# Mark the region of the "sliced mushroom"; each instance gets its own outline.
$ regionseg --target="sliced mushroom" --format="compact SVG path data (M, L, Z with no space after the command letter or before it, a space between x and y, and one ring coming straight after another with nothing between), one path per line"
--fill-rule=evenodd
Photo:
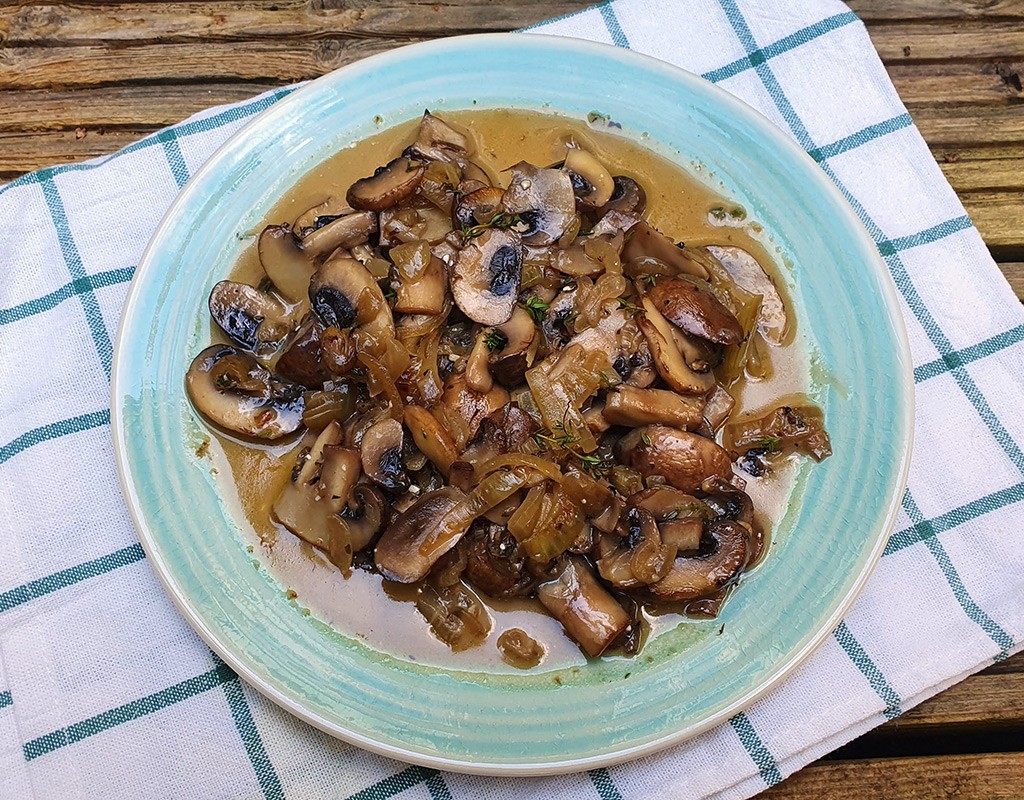
M692 551L699 548L705 520L714 517L714 512L706 504L692 495L669 486L662 486L645 490L629 497L629 504L650 512L657 522L662 541L667 545L673 546L680 552Z
M402 276L397 290L394 311L405 314L421 314L436 315L441 314L445 306L448 275L443 262L431 253L428 247L426 266L415 279L406 279Z
M490 391L494 383L489 367L489 359L490 351L488 335L495 336L494 332L483 328L478 334L476 341L467 361L466 372L466 379L467 385L471 390L482 393Z
M415 141L409 150L425 158L447 162L462 161L470 154L470 138L427 110L422 117Z
M444 475L448 476L452 465L458 458L458 453L451 437L429 410L415 405L407 405L404 410L404 421L414 444Z
M303 249L311 258L326 255L339 248L348 248L366 243L372 234L378 231L377 215L370 211L363 211L349 214L333 220L307 234L302 241Z
M312 259L302 249L300 242L288 226L268 226L261 234L258 241L258 253L261 264L266 274L279 292L288 300L296 303L302 301L306 296L309 283L315 269Z
M522 270L522 245L520 235L512 230L489 229L478 237L471 239L460 252L457 263L449 276L453 299L466 316L483 325L502 325L510 319L516 306Z
M511 168L511 180L503 198L504 211L518 216L526 226L521 241L531 245L549 245L557 242L577 219L572 183L568 173L555 169L542 169L521 161Z
M467 556L466 573L473 585L491 597L504 598L524 596L536 581L527 569L527 557L515 539L503 525L478 521L466 536Z
M537 588L537 597L552 615L561 622L567 633L578 642L588 656L596 657L603 653L611 643L630 623L630 616L615 599L601 584L582 560L575 557L568 557L555 578L540 584Z
M676 555L676 548L663 544L659 528L653 515L644 508L630 507L624 516L622 525L619 531L619 545L609 551L604 548L597 564L601 576L612 585L621 589L631 589L650 584L662 579L669 570Z
M383 529L387 509L383 495L374 487L366 483L360 483L353 487L348 501L338 514L338 523L343 527L351 545L353 552L357 552L366 548Z
M710 276L706 268L683 249L679 247L670 239L645 221L641 221L631 228L629 237L622 254L623 262L648 258L653 258L667 266L675 273L691 275L705 280Z
M485 186L459 196L453 204L452 212L453 222L457 228L470 228L477 225L483 225L491 222L501 209L504 190L499 187L491 186Z
M391 523L382 535L375 548L375 563L383 575L390 580L402 583L412 583L425 577L435 562L446 552L457 544L461 536L451 537L434 548L423 548L431 540L440 520L466 497L464 493L452 486L425 494Z
M569 173L576 195L582 205L591 208L597 208L605 205L611 198L615 189L614 180L605 166L591 153L579 147L569 146L561 169Z
M524 383L526 370L531 366L536 352L537 330L533 320L528 311L520 306L516 306L509 321L497 327L497 333L501 335L492 339L496 344L489 352L490 371L495 380L509 388L513 388Z
M301 236L305 236L313 230L321 227L338 218L352 213L353 209L341 198L330 196L321 203L308 209L297 218L292 226L292 230L296 231Z
M422 178L426 166L423 162L412 160L405 156L401 156L376 170L372 176L358 180L349 189L346 196L348 202L354 209L380 212L395 205L408 197L414 192Z
M300 451L291 481L284 488L272 505L273 517L298 536L316 547L328 550L330 545L329 519L343 509L360 474L359 452L340 446L342 432L339 424L335 422L326 427L313 442Z
M711 290L700 285L696 281L683 278L666 277L660 279L648 290L648 297L667 320L687 333L724 345L735 345L743 339L743 329L736 317L714 295Z
M702 398L691 396L682 396L670 391L654 389L639 389L629 386L623 386L607 395L603 415L611 424L634 426L656 423L670 425L687 430L695 430L703 420L704 402Z
M743 289L753 295L761 295L762 299L758 320L758 327L765 339L775 344L781 344L787 331L787 316L783 300L773 281L755 257L739 247L728 247L710 246L704 249L720 262L731 278Z
M636 315L636 323L646 339L657 371L671 388L680 393L704 395L714 387L716 381L713 372L699 373L690 368L675 345L670 324L661 316L649 298L642 298L644 313Z
M661 580L647 587L653 596L662 601L678 601L691 600L717 592L735 579L747 564L749 556L748 534L745 528L737 522L725 520L708 524L704 536L714 544L709 553L690 556L677 557L667 575Z
M227 430L264 439L277 439L295 431L300 427L303 408L302 387L279 381L251 355L227 345L212 345L196 356L186 375L186 389L192 403L204 417Z
M467 443L476 436L484 419L508 404L511 398L507 390L500 386L495 386L487 393L473 392L468 386L465 375L453 374L446 382L446 387L439 406L435 409L439 417L448 423L446 427L459 450L464 449Z
M686 492L691 492L700 488L704 480L712 476L721 478L727 481L732 477L731 462L726 451L715 442L693 433L661 425L652 425L634 429L616 444L616 452L621 462L637 471L644 477L661 476L670 484Z
M395 331L390 309L378 284L363 265L345 254L331 256L316 272L308 284L308 295L314 312L326 326L344 329L359 325L378 337L390 338L394 336Z
M598 211L603 215L602 219L613 211L628 215L634 215L638 217L646 210L647 200L645 191L639 183L630 177L620 175L613 178L614 188L608 202Z
M309 313L303 319L299 326L286 343L275 365L275 370L286 379L310 388L320 388L330 377L324 366L322 341L325 329L314 313Z
M287 310L271 295L246 284L230 281L220 281L211 292L208 303L211 316L232 341L243 348L259 354L271 353L289 333L292 325Z
M393 418L386 418L378 422L368 429L363 436L360 447L363 469L367 476L384 488L393 491L403 490L409 486L409 479L402 462L403 430L402 424Z

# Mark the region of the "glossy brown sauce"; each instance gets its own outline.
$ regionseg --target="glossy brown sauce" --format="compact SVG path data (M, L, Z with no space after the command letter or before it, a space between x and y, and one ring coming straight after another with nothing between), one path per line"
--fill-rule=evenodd
M482 598L495 621L485 643L455 655L435 637L411 603L397 602L384 593L380 576L356 569L348 580L319 552L270 519L270 508L291 473L299 438L273 445L242 442L217 433L207 455L223 479L226 496L237 495L241 525L247 520L253 532L252 551L297 605L343 633L400 658L458 668L515 671L502 662L496 639L508 628L521 628L543 644L547 652L539 669L582 665L586 660L558 623L532 601L499 601ZM662 232L691 246L717 245L742 247L771 271L790 313L785 347L767 347L772 375L763 381L743 381L729 388L738 403L733 417L755 413L787 397L805 395L810 385L810 365L778 272L778 252L765 231L736 204L718 194L706 167L687 172L634 141L565 117L513 110L443 112L442 117L469 130L476 143L475 160L503 186L502 170L521 160L546 167L564 157L564 144L570 137L595 154L613 173L631 176L644 187L649 202L645 217ZM255 234L266 225L294 221L301 213L333 196L343 197L350 185L399 153L413 140L418 119L389 129L339 152L299 180L255 229ZM769 532L784 515L794 485L796 462L781 463L769 480L748 479L747 490ZM231 271L230 278L256 285L264 276L257 256L255 235ZM649 615L651 637L690 620L676 614ZM223 334L211 323L211 339L224 342Z

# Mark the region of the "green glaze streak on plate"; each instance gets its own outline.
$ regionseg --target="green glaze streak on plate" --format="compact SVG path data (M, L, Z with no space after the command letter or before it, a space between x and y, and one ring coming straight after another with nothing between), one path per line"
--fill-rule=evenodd
M729 718L787 674L835 627L878 560L904 487L912 427L912 385L905 334L889 276L856 217L815 163L772 125L729 95L692 75L622 49L554 37L491 35L453 38L392 51L327 75L275 104L233 137L188 184L163 221L139 266L127 303L116 352L112 421L126 496L149 559L186 618L225 661L270 698L321 729L376 752L434 767L509 775L560 772L605 765L664 747ZM378 114L390 125L435 110L475 107L549 109L580 119L597 107L623 125L623 133L684 164L709 164L729 195L765 226L793 266L786 276L801 329L830 376L818 387L836 454L820 465L805 465L768 559L742 581L718 620L683 624L654 640L636 661L610 660L561 671L559 686L552 672L492 675L418 665L378 652L304 614L265 570L257 570L208 462L195 458L195 419L184 395L183 374L207 337L206 295L240 253L243 237L296 179L335 151L376 131Z

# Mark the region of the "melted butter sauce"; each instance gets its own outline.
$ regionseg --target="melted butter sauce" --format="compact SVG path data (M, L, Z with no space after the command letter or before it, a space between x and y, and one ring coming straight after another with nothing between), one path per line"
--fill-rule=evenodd
M276 444L255 444L215 432L207 455L221 477L224 497L236 500L237 524L251 535L250 549L296 605L346 635L359 638L373 648L415 662L495 672L516 672L502 661L497 645L499 635L512 627L520 628L545 646L546 654L537 670L573 668L587 663L577 646L564 633L560 624L541 610L538 602L484 600L494 622L482 645L454 655L433 633L411 603L397 602L386 595L380 576L356 569L348 579L319 552L270 519L271 504L289 478L299 438ZM717 245L742 247L777 276L777 250L759 224L739 210L722 218L721 209L738 209L706 183L711 176L701 166L690 173L625 137L594 129L583 122L548 114L510 110L446 112L444 118L469 130L477 148L473 157L501 186L508 182L502 171L522 159L541 166L561 161L570 137L592 152L615 174L626 174L642 184L648 197L647 219L659 230L691 246ZM308 209L332 197L343 197L350 185L402 151L413 140L418 119L389 129L344 149L305 175L275 206L258 227L292 221ZM755 415L786 397L798 397L808 392L811 366L790 314L785 346L766 346L771 372L767 380L742 381L729 389L738 402L732 418ZM747 479L747 489L769 533L785 513L794 485L798 463L789 458L778 465L771 479ZM232 279L256 285L264 276L253 239L231 271ZM646 616L650 626L649 641L680 625L692 625L693 621L673 612ZM225 342L222 333L211 322L211 339Z

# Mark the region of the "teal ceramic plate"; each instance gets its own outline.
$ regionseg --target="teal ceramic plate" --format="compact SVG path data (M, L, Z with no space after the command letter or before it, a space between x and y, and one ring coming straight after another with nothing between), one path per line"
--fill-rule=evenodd
M865 582L881 553L904 486L912 432L911 362L894 289L875 248L846 202L809 157L756 112L707 82L661 62L609 46L543 36L492 35L454 38L408 47L356 63L313 82L267 110L226 143L187 185L162 222L136 272L118 339L112 403L115 443L127 500L149 560L186 618L220 656L261 692L309 723L367 749L424 765L479 773L542 774L607 765L673 744L730 717L784 677L830 633ZM580 118L597 109L623 124L623 133L680 162L707 164L731 195L769 230L792 265L783 275L818 372L815 397L823 405L836 455L819 465L805 465L768 557L729 599L719 620L668 630L632 662L594 662L579 669L508 674L420 665L376 650L305 615L265 570L254 570L245 532L226 501L226 488L194 451L202 430L183 393L183 374L208 337L206 297L245 244L239 240L298 177L340 148L392 123L417 118L427 108L511 107L554 111Z

